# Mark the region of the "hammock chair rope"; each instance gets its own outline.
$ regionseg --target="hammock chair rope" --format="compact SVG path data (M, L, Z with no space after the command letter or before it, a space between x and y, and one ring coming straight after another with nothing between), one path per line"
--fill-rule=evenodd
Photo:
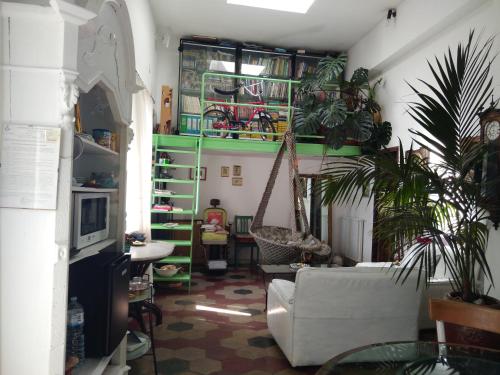
M304 205L302 184L299 176L296 152L295 137L289 128L284 134L284 138L275 160L256 214L251 226L250 231L259 246L262 257L263 263L272 264L283 264L296 261L304 250L313 251L319 251L322 246L321 242L310 235L310 229L307 218ZM263 220L279 171L286 148L288 150L289 172L289 181L291 205L294 208L291 229L267 226L263 226ZM302 242L306 237L310 239L309 243ZM297 220L297 213L299 213L299 220ZM300 227L298 227L298 221L300 221Z

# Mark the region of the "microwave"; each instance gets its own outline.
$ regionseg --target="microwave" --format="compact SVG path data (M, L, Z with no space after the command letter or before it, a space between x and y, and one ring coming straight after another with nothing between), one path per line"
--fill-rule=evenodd
M73 193L73 236L72 247L78 250L104 240L108 238L109 234L110 200L110 193Z

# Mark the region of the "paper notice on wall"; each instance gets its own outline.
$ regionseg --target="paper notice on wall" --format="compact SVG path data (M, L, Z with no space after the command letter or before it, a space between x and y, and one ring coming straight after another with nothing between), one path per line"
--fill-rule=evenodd
M61 128L20 125L5 125L3 131L0 147L0 207L39 209L56 209Z

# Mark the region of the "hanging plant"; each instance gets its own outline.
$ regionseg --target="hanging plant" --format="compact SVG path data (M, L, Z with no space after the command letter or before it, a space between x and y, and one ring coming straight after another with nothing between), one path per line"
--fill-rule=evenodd
M373 98L368 95L370 87L368 80L368 70L364 68L357 69L353 74L350 80L344 80L343 75L347 61L347 57L344 53L336 57L326 57L319 62L316 73L303 79L296 99L294 115L294 128L297 134L312 135L324 135L326 144L336 149L342 147L347 141L366 142L371 138L373 129L373 109L381 109Z

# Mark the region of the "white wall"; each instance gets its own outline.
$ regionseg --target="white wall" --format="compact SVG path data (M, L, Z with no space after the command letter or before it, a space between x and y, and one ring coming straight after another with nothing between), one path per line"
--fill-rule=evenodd
M276 155L251 154L219 153L204 152L201 165L207 168L207 181L200 181L200 208L199 215L201 219L204 208L210 207L210 199L215 198L220 199L222 207L227 210L229 222L233 222L235 215L248 215L255 216L262 195L264 190ZM264 224L287 227L291 226L291 204L288 179L288 161L285 154L269 205L264 218ZM299 163L299 172L306 174L319 174L321 167L321 158L300 158ZM242 170L243 186L232 186L232 165L240 165ZM220 177L220 170L222 166L230 166L230 177ZM174 173L176 177L185 178L189 175L187 171L178 170ZM188 157L177 156L175 163L188 163ZM180 186L175 188L177 193L190 191L190 188ZM182 199L176 199L176 205L182 206Z
M373 201L369 201L367 198L363 198L360 204L352 205L333 205L333 250L342 254L345 254L346 249L342 249L342 238L345 234L341 224L341 219L344 217L350 217L364 220L363 245L363 254L362 261L367 262L372 261L372 239L373 217Z
M157 122L159 122L161 99L161 89L162 85L168 85L173 89L172 108L172 130L177 127L178 92L179 70L179 53L178 49L180 41L179 37L174 35L170 32L165 31L160 33L166 37L169 37L165 34L170 34L168 46L166 45L160 40L157 43L156 78L153 87L152 95L155 101L155 109L158 115L158 118Z
M156 27L151 6L149 0L125 0L129 13L131 24L134 43L136 70L144 83L147 90L152 94L154 89L156 62L156 45L155 41L156 35Z
M432 81L432 76L427 66L426 60L441 57L450 45L454 49L458 42L466 40L470 29L475 28L477 33L482 32L485 38L500 32L500 24L498 20L500 13L500 0L481 1L447 0L438 2L430 0L407 0L399 6L396 23L381 22L376 28L349 51L349 71L361 66L380 71L385 83L377 92L377 99L381 103L383 117L393 124L393 138L390 145L397 145L399 137L403 142L404 148L408 147L410 140L408 129L416 125L406 112L407 103L416 99L405 81L418 85L417 78ZM492 230L490 234L490 239L487 253L492 269L497 289L492 294L500 298L500 231ZM500 97L500 62L497 58L492 68L492 73L495 77L495 97ZM497 37L494 53L500 51L500 41Z

